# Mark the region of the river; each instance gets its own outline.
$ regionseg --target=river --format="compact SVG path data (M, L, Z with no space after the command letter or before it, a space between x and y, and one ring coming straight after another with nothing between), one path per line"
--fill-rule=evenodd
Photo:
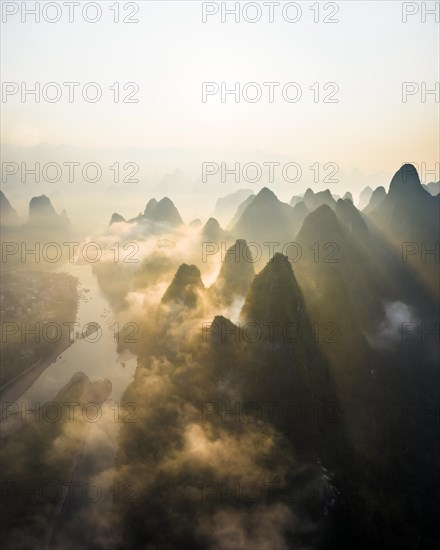
M116 440L119 427L118 404L124 391L133 378L136 366L136 357L128 351L118 353L114 330L110 328L117 320L100 288L90 265L75 266L65 266L59 271L66 271L79 279L78 290L80 294L77 316L80 331L89 323L98 323L101 329L101 337L95 341L84 339L78 339L53 362L44 371L17 401L25 403L28 408L33 408L38 402L41 406L54 398L62 386L66 384L76 372L81 371L93 381L109 379L112 385L112 392L109 399L102 405L101 411L102 415L97 422L90 422L90 431L78 465L71 481L78 484L71 493L71 498L67 500L55 522L52 537L47 549L89 547L108 549L112 547L109 516L113 500L118 497L113 484L113 478L115 462Z

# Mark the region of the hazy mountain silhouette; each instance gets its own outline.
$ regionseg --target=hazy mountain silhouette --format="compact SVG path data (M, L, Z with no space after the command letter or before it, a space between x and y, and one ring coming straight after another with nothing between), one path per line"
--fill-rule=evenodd
M1 224L6 226L17 225L20 223L20 219L15 209L14 209L9 201L2 191L0 191L0 208Z
M254 200L255 196L256 195L252 194L250 196L239 205L236 212L231 220L227 225L227 229L232 229L238 222L240 218L244 211L250 203Z
M213 216L220 219L223 223L231 219L231 218L237 210L237 208L254 192L250 189L239 189L233 193L229 194L224 197L217 199Z
M303 202L303 197L301 196L294 195L291 199L289 204L293 207L297 204L301 202Z
M364 211L366 214L370 213L378 207L384 200L387 195L387 194L384 187L383 186L379 186L372 192L371 197L368 204L364 209Z
M305 204L304 201L300 201L294 205L293 208L293 215L295 223L294 225L295 235L301 226L305 218L310 212L310 211Z
M26 227L39 231L56 231L65 232L71 230L70 222L65 211L60 214L57 214L49 198L45 195L40 195L42 196L33 197L29 204L29 218Z
M173 203L168 197L164 197L151 209L151 213L148 217L153 221L157 222L166 223L173 227L183 224L183 221L177 209Z
M218 243L224 241L226 237L225 233L216 219L211 217L207 221L204 225L202 229L202 237L204 241L210 242L214 242Z
M146 218L152 219L153 214L158 204L158 202L155 198L151 198L147 204L143 214Z
M173 196L179 193L185 192L189 192L193 184L191 177L180 169L175 169L172 173L168 173L164 175L155 187L155 192L165 193L169 195Z
M298 224L295 219L293 213L293 209L288 204L281 202L271 190L264 187L246 207L240 217L237 223L233 226L232 231L237 238L243 238L249 242L254 241L261 243L268 241L276 241L287 239L283 242L288 242L295 233Z
M29 223L40 222L57 216L56 212L51 203L50 199L44 195L32 198L29 205Z
M164 224L170 227L176 227L183 224L183 221L177 209L172 201L168 197L164 197L159 202L153 198L149 200L144 211L137 216L128 220L127 223L141 223L150 226L151 222L159 224ZM110 225L116 221L126 221L120 214L116 213L111 218Z
M440 181L436 182L431 182L427 184L423 184L423 186L428 192L434 196L438 195L440 192Z
M324 204L334 209L336 202L329 189L315 193L314 193L312 189L308 188L303 197L303 200L309 210L313 210Z
M126 222L126 221L124 218L124 217L117 213L113 213L109 225L111 225L115 223Z
M359 204L358 206L359 210L363 210L369 203L373 192L373 190L370 186L366 186L361 192L359 196Z

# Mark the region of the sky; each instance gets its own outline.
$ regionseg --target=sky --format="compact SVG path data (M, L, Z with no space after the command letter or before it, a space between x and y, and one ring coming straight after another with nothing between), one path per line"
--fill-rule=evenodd
M30 15L25 23L21 22L21 3L1 2L18 5L19 12L2 21L2 80L32 87L35 82L46 83L80 82L79 91L87 82L98 82L104 95L98 103L87 103L76 90L74 103L68 103L66 86L58 103L36 102L30 97L22 104L19 94L2 98L2 143L27 147L42 143L94 149L147 148L202 149L213 153L205 160L221 162L224 151L231 155L255 151L270 155L281 155L302 162L336 162L343 170L370 174L395 171L402 163L410 161L434 166L439 160L439 102L431 93L423 103L420 91L424 84L431 90L439 80L439 28L432 14L422 21L420 3L411 3L416 13L402 23L402 1L323 2L299 2L301 14L292 6L287 16L299 18L295 24L284 21L281 10L284 2L274 8L275 20L272 24L265 9L259 22L235 21L229 15L225 23L221 22L221 3L208 3L219 11L202 22L202 1L118 2L122 17L138 7L137 24L114 23L114 2L99 2L103 15L97 23L87 23L77 11L74 22L69 24L67 8L63 7L61 21L35 23ZM263 92L260 102L234 101L231 95L222 103L219 93L202 101L203 82L225 83L230 89L236 81L242 86L249 82L258 82ZM138 103L115 103L110 88L117 81L121 89L126 82L136 82ZM280 90L287 82L295 82L301 88L301 99L294 103L283 100ZM415 82L419 91L402 102L402 82ZM262 82L278 82L273 103L268 101L268 91ZM337 88L338 103L323 103L322 98ZM314 92L308 88L314 84L320 91L320 102L313 102ZM324 16L340 21L336 23L322 23ZM170 158L170 171L180 167ZM41 9L48 2L37 2ZM424 2L430 8L435 2Z

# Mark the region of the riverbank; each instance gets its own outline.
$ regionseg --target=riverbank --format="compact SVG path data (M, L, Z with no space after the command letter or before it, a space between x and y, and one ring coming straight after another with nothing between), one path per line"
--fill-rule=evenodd
M59 342L56 347L50 355L44 358L40 358L35 364L5 384L0 389L0 404L15 402L39 377L50 365L56 361L58 357L68 349L74 342L67 341L69 342Z
M9 278L3 277L1 290L2 298L2 337L1 350L2 360L1 371L0 403L12 402L19 398L57 358L69 348L74 341L67 327L75 322L79 313L80 294L78 291L79 279L67 273L51 273L32 271L10 274ZM56 342L56 330L60 332Z

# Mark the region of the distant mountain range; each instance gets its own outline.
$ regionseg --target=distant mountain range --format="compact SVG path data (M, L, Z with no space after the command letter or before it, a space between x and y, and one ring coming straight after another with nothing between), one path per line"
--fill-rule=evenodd
M222 221L208 215L187 225L169 197L148 200L142 212L126 221L120 213L113 213L106 235L131 228L138 239L158 235L138 264L104 262L96 268L101 289L113 292L125 314L135 316L140 338L132 348L138 355L136 373L120 402L136 404L137 423L121 422L115 466L117 487L136 482L136 499L121 499L113 503L115 548L221 548L226 535L239 530L240 548L258 548L260 539L240 539L248 532L277 532L268 548L335 548L345 550L436 548L440 535L438 516L438 422L439 266L440 198L422 185L415 166L405 164L393 175L389 187L365 188L357 208L348 192L341 199L327 190L294 195L288 205L266 186L255 194L245 190L223 197L215 210ZM0 196L7 232L17 224L35 235L45 227L47 235L58 235L57 227L67 227L66 214L57 214L47 196L34 197L29 204L29 220L21 223L5 195ZM212 501L204 498L203 487L235 487L260 480L276 486L270 499L223 501L219 490ZM218 254L211 263L202 260L203 245L209 243ZM245 404L253 406L257 416L251 421L237 410ZM273 413L287 403L291 416ZM139 296L142 306L135 308L128 297ZM269 418L260 412L267 403L273 408ZM210 538L214 522L217 538Z
M433 251L439 236L439 196L433 196L422 186L415 167L406 164L394 174L387 194L383 186L362 194L363 211L357 208L349 195L339 198L326 191L315 193L311 190L285 204L268 188L243 198L225 231L214 217L190 227L198 228L200 240L228 247L210 287L202 281L203 262L181 263L170 277L157 309L138 320L149 341L140 349L135 379L125 392L124 400L140 404L140 421L135 430L121 426L117 476L121 482L146 476L138 502L117 504L121 541L136 549L147 539L160 547L206 548L198 526L226 512L223 500L200 501L199 489L208 478L214 487L224 484L232 488L257 468L261 479L280 478L284 491L268 504L281 506L302 520L285 525L282 544L274 543L271 548L337 548L343 550L381 548L434 548L439 539L437 478L440 447L438 432L439 253L423 258L424 242ZM227 503L228 523L222 523L221 536L236 516L255 513L256 503L237 500ZM274 413L269 420L260 413L266 403L279 407L288 402L296 414L284 419ZM258 414L253 421L243 422L236 407L252 405ZM271 258L255 258L260 246L279 243ZM406 239L417 253L404 257ZM174 530L156 529L173 522ZM282 498L300 488L294 499ZM208 403L210 412L208 420L202 415ZM319 499L309 489L320 487Z
M149 221L161 224L165 224L171 228L176 227L183 224L183 221L177 209L168 197L165 197L158 201L154 198L149 200L143 212L134 218L130 219L126 222L131 224L136 223L141 223ZM114 213L111 218L110 225L114 223L124 222L126 221L123 216L117 213Z
M1 222L3 230L18 231L20 230L25 231L47 232L56 231L63 233L70 231L71 227L70 222L65 211L58 215L49 198L45 195L36 196L31 199L29 203L29 214L27 220L21 220L2 191L0 193Z
M217 201L216 212L224 219L230 218L230 222L223 229L215 217L211 217L201 228L201 238L207 241L224 241L231 244L237 239L258 243L271 242L287 243L295 239L314 211L325 205L335 212L340 223L361 240L366 239L370 225L381 232L396 245L414 239L418 242L435 242L439 225L438 221L439 195L434 195L426 190L435 191L439 183L422 185L415 168L411 165L403 165L392 178L388 193L381 185L375 189L365 188L360 197L360 205L365 207L361 211L354 205L350 194L346 193L343 199L335 198L328 189L318 192L308 189L303 196L293 196L289 204L282 202L269 188L263 187L255 196L249 189L242 189ZM29 219L22 222L5 195L1 193L0 200L2 220L2 227L7 231L22 229L36 229L47 232L58 230L62 232L70 231L70 222L65 212L57 214L49 198L44 195L32 198L29 205ZM117 211L111 216L110 225L124 223L140 226L145 233L171 230L185 224L172 199L165 197L158 201L153 198L148 201L144 210L136 216L127 220Z

